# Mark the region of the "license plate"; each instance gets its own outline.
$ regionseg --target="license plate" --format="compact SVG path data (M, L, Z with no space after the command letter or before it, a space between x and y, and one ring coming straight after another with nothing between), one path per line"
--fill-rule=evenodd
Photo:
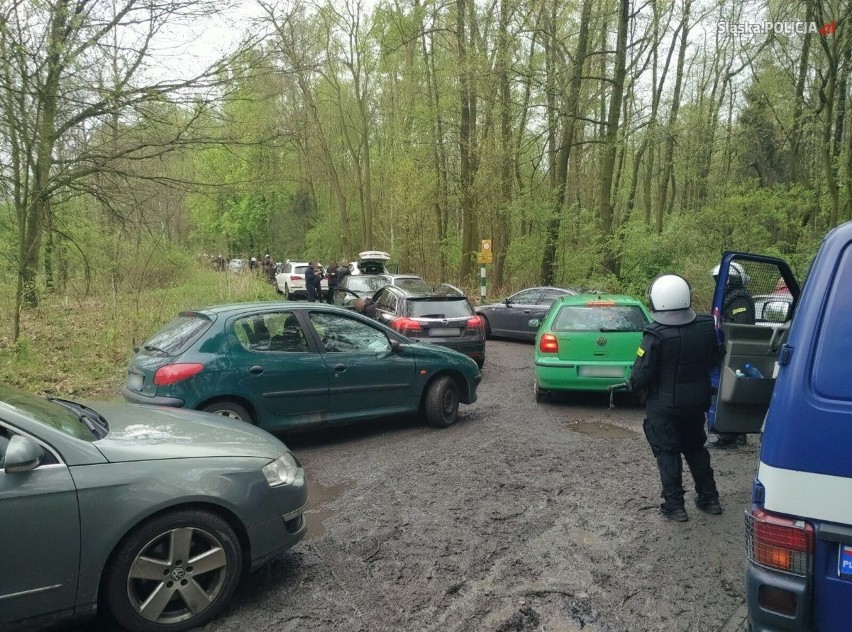
M852 580L852 546L844 545L840 545L838 568L838 574L845 579Z
M144 379L142 375L136 374L128 374L127 385L128 389L138 391L142 389Z
M578 366L578 375L581 377L596 377L617 378L621 378L625 376L625 368L618 366Z
M431 328L428 330L430 336L435 337L456 337L460 335L460 328Z

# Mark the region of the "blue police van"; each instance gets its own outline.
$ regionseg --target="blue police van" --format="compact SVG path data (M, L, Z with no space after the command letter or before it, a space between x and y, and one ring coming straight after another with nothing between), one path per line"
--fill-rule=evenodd
M713 427L720 432L761 433L760 459L752 490L752 506L746 513L746 597L751 628L756 631L852 631L852 221L835 228L825 237L801 290L788 265L779 259L742 253L724 253L713 301L713 312L727 352L720 374ZM743 285L754 302L754 323L728 322L725 317L725 297L733 285Z

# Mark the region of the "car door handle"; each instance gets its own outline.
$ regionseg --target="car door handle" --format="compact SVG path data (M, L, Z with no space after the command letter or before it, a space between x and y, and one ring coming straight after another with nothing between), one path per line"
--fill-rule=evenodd
M261 375L264 371L263 367L259 366L255 365L257 366L253 366L249 369L249 373L250 373L254 375Z
M338 372L343 372L347 369L346 365L342 363L339 363L334 366L334 370Z
M530 314L531 310L524 310L524 314Z

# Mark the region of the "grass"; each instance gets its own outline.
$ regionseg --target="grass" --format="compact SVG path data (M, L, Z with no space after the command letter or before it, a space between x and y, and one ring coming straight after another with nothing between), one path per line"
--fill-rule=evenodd
M126 367L135 347L152 335L180 311L223 303L278 299L275 289L259 277L194 268L187 271L180 282L170 287L145 290L137 293L104 293L83 299L59 294L46 295L37 309L23 311L21 317L21 336L15 344L11 342L12 305L10 288L0 291L8 311L3 320L9 325L7 331L0 331L0 381L35 393L101 399L120 398L120 391L126 377Z

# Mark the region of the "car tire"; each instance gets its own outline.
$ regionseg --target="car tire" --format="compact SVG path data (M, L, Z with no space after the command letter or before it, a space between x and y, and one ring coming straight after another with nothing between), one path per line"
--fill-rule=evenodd
M537 380L534 380L534 390L535 400L537 404L550 401L550 395L549 391L544 390L539 387Z
M285 283L284 296L286 301L287 299L288 301L292 299L292 296L290 292L289 285Z
M455 381L450 376L441 376L430 384L425 400L425 414L427 423L432 426L443 428L450 426L456 421L458 416L459 400L458 387Z
M235 421L253 424L254 420L250 412L242 405L230 400L217 400L206 405L201 409L202 411L221 416L226 417Z
M484 315L480 314L481 317L484 322L484 331L486 339L491 339L492 337L491 329L490 324L488 320Z
M232 596L242 573L243 556L238 537L226 521L212 513L194 510L182 510L160 515L142 524L119 544L109 564L105 577L105 595L108 608L123 629L139 632L178 632L201 626L218 615ZM155 593L171 596L168 600L156 598ZM192 560L199 563L193 567Z
M474 360L479 368L481 369L484 367L485 361L485 357L483 357L479 359Z

